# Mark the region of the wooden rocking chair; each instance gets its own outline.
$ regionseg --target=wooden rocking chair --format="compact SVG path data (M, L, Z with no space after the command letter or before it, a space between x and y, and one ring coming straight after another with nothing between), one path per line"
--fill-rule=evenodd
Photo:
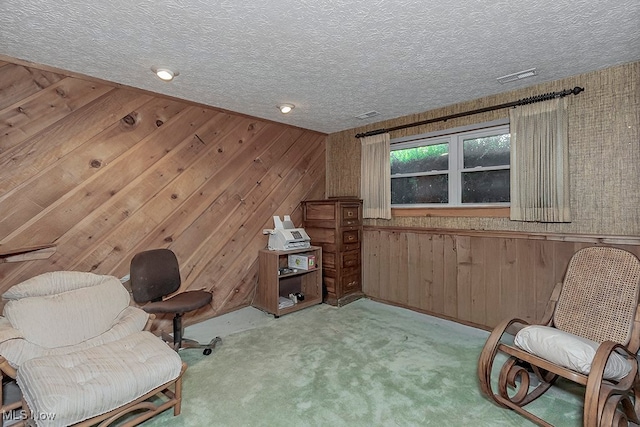
M514 410L541 426L551 425L523 408L547 391L559 376L586 387L583 417L583 425L588 427L603 426L626 426L629 422L640 424L640 380L636 355L640 345L640 312L638 303L640 292L640 260L634 255L621 249L606 247L589 247L576 252L570 260L563 282L555 287L540 325L530 325L522 319L507 320L498 325L489 336L480 356L478 364L478 374L482 391L500 406ZM497 381L498 393L493 392L491 372L498 352L508 357L501 369ZM517 331L512 344L507 338Z

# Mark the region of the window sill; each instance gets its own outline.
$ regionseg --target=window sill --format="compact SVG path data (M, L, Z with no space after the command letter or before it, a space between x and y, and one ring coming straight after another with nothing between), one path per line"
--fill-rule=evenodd
M510 214L510 208L501 206L502 207L460 207L438 208L391 208L392 217L479 217L502 218L509 218Z

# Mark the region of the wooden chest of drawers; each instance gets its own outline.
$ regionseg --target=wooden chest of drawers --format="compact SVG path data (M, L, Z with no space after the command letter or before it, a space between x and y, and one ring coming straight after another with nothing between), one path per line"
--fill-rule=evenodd
M334 198L323 200L311 200L302 202L303 210L303 226L310 238L313 245L321 246L323 251L323 290L324 302L340 306L352 301L362 296L361 271L362 208L362 200L354 198Z

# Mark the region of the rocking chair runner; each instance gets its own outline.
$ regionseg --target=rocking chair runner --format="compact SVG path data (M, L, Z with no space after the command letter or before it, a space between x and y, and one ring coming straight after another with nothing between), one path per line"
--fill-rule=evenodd
M586 386L583 425L593 427L597 426L626 425L628 421L640 424L640 379L636 354L640 346L640 259L625 250L607 247L589 247L575 253L569 263L563 282L554 289L541 324L529 326L525 320L513 319L504 321L495 328L487 340L478 361L478 374L482 391L500 406L512 409L540 425L545 426L551 425L523 408L544 393L554 384L558 376ZM498 352L508 356L497 379L498 393L494 393L491 376L493 365ZM518 329L513 345L506 342L505 336ZM531 381L530 371L538 380Z

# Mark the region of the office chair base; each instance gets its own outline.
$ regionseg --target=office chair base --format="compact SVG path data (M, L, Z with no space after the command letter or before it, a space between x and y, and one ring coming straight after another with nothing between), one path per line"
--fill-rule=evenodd
M222 341L223 340L219 337L215 337L215 338L211 340L209 344L204 348L203 353L205 355L210 355L215 348L216 344L220 343L221 345Z
M173 336L164 332L162 334L162 339L168 343L175 351L180 351L180 350L197 348L198 349L203 349L203 355L210 355L215 348L217 344L222 343L222 339L220 337L216 337L207 344L202 344L197 341L190 339L186 338L182 338L181 343L174 342Z
M203 349L203 355L210 355L215 348L218 343L222 343L222 338L218 337L213 338L208 344L201 344L195 340L187 339L183 338L179 350L196 348L199 349Z

